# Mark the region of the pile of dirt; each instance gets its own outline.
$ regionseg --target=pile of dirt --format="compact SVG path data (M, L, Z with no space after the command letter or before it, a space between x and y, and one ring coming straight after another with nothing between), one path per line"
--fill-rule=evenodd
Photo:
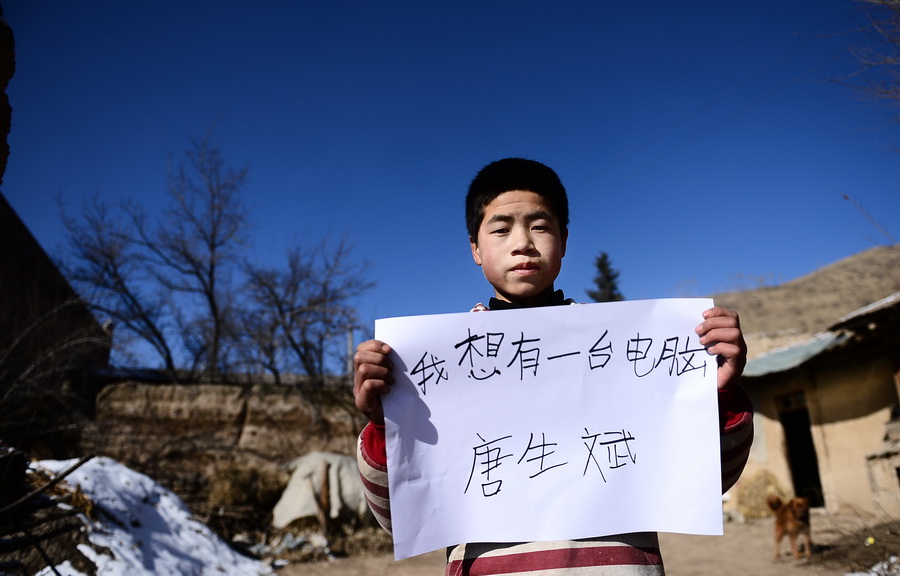
M761 470L752 476L742 478L737 488L737 510L741 518L750 519L758 519L771 517L772 513L767 503L767 498L773 494L785 501L792 496L780 484L775 476L767 470Z

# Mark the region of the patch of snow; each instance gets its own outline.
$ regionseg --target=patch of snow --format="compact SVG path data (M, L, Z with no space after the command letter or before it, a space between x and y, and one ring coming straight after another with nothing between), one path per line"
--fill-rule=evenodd
M887 560L874 565L868 572L857 572L845 574L844 576L900 576L900 557L892 556Z
M275 574L265 563L242 555L230 547L205 525L194 518L180 499L147 476L132 470L109 458L95 456L65 479L66 484L79 487L94 504L93 519L84 518L89 540L93 546L81 545L79 550L96 565L98 576L152 576L160 574L176 574L188 576L268 576ZM77 461L44 460L35 464L54 474L64 471ZM67 562L55 568L64 576L83 576ZM48 567L37 574L44 576L54 574Z

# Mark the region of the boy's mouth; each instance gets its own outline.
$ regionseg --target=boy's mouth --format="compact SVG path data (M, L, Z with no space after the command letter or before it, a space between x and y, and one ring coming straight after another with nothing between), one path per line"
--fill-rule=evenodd
M523 263L513 267L512 270L514 272L525 274L539 271L539 265L535 263Z

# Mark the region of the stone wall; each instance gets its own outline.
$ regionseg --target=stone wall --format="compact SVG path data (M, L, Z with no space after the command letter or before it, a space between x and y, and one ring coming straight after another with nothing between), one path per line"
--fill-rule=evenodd
M356 437L366 421L354 408L350 383L338 386L295 386L203 384L181 385L122 382L105 386L97 396L95 420L82 432L81 451L111 457L152 477L190 503L206 500L210 486L223 468L242 466L273 472L291 460L316 450L355 455Z

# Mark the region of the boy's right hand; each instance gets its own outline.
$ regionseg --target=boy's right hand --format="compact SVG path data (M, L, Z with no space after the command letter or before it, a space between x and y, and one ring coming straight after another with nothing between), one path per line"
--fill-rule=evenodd
M389 392L391 385L395 382L392 374L393 364L388 358L391 348L386 344L377 340L368 340L359 344L354 358L354 388L355 404L358 410L368 417L373 424L384 426L384 417L381 396Z

